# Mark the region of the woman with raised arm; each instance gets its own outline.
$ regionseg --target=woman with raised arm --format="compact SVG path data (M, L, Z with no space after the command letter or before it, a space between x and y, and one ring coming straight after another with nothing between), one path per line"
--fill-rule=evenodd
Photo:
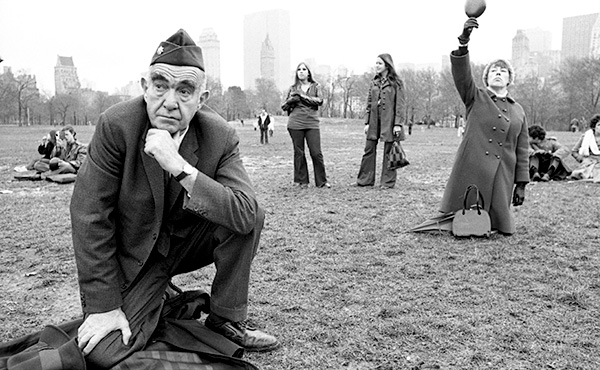
M508 87L513 82L515 77L513 68L507 60L499 59L493 61L485 67L483 74L483 88L477 87L472 74L468 47L471 31L479 26L476 18L470 18L464 23L463 32L459 37L459 47L451 53L452 72L456 88L466 108L466 125L463 139L458 149L453 167L440 206L440 211L446 213L458 211L463 208L463 196L468 185L475 184L481 192L484 199L485 209L489 212L492 230L507 235L514 234L516 228L510 205L521 206L524 200L525 186L529 181L528 128L524 110L509 94Z

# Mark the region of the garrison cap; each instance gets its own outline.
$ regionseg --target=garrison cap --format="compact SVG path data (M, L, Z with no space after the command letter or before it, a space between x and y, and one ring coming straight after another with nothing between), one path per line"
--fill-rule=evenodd
M151 61L150 65L161 63L180 66L190 66L197 67L203 71L204 71L204 65L201 47L197 46L185 30L180 29L165 41L161 42L154 54Z

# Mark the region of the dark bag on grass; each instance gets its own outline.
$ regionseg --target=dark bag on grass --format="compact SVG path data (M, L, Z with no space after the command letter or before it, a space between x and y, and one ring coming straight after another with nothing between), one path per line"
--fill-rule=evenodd
M467 187L464 196L463 205L463 209L455 212L454 218L452 222L452 235L460 237L481 236L489 237L491 233L491 221L488 213L484 208L484 200L479 190L476 185L472 184ZM468 209L467 206L468 196L471 190L474 190L476 194L476 203Z
M86 365L83 354L79 348L75 338L71 338L67 333L57 326L52 325L48 325L39 333L14 340L5 344L0 344L0 370L86 370Z
M149 339L144 350L136 352L111 368L111 370L157 370L178 369L201 370L259 370L255 365L242 359L244 352L242 348L225 337L209 329L200 321L201 314L209 312L210 296L204 291L190 291L182 292L177 289L178 294L165 300L159 323ZM49 325L42 331L24 336L7 343L0 343L0 370L85 370L86 364L82 353L76 343L77 331L83 320L79 319L56 326Z
M405 166L409 165L409 161L407 160L406 155L401 145L399 140L395 140L392 145L389 155L388 165L388 169L393 170L401 168Z

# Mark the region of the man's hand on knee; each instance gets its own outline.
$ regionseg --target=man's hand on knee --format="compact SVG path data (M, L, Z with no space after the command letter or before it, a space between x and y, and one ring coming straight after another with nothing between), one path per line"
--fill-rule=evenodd
M79 348L83 350L84 355L89 354L95 347L98 343L110 333L117 330L121 331L124 345L127 345L131 336L131 332L128 320L120 307L116 309L108 312L91 314L86 318L78 330L78 342Z

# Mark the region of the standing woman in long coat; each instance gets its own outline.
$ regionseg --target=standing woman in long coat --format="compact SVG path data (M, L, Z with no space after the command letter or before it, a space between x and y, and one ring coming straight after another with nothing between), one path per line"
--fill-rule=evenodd
M508 86L514 81L514 72L509 62L501 59L492 62L485 67L483 75L484 88L476 88L470 67L469 53L467 47L472 29L478 27L477 19L469 18L464 25L463 32L459 37L460 47L451 53L452 72L455 84L460 96L466 107L467 120L463 139L458 149L453 168L442 199L440 210L445 213L457 211L463 207L463 197L466 187L470 184L475 184L480 190L484 199L485 208L490 215L492 229L507 235L513 234L516 230L514 219L510 209L511 197L513 206L521 206L524 200L525 186L529 182L528 163L528 128L523 108L508 94Z
M379 140L384 141L384 151L380 183L381 188L393 188L396 182L397 174L395 169L388 169L387 165L392 145L394 140L404 140L405 136L402 125L403 121L404 97L403 83L396 73L392 58L389 54L380 54L376 60L375 70L376 74L371 83L367 101L365 126L366 142L356 184L358 186L373 186L375 182L376 158L377 144Z

